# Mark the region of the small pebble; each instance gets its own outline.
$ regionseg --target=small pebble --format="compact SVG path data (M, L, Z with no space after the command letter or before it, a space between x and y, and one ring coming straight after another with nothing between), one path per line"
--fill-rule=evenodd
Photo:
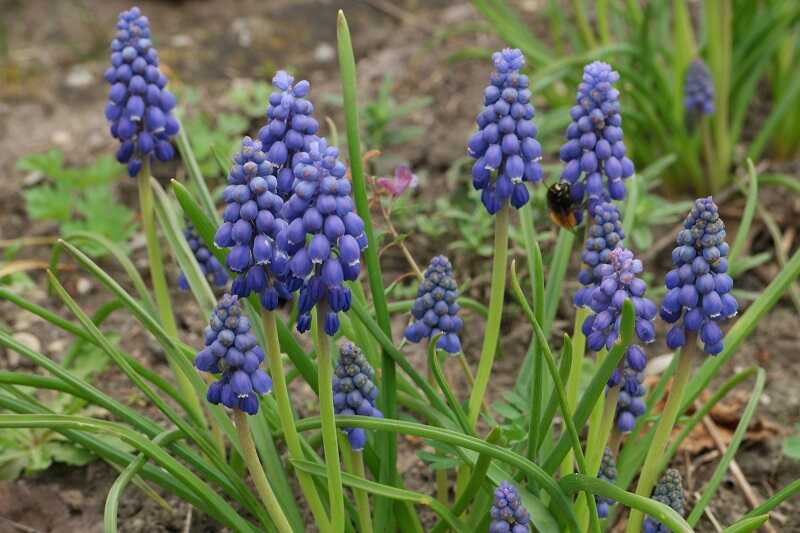
M28 348L33 351L39 352L41 349L41 343L39 339L31 333L25 332L17 332L12 335L13 338Z

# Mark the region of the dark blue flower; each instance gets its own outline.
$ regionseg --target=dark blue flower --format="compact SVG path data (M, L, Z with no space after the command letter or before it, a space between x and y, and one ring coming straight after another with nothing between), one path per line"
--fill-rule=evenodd
M149 21L136 6L119 14L116 36L111 44L111 65L103 75L111 86L105 112L106 117L111 124L111 135L122 143L116 155L119 162L127 164L129 175L135 177L140 171L144 158L153 157L161 161L168 161L174 157L174 150L169 139L179 131L179 123L171 113L176 104L175 97L166 89L167 77L160 71L158 54L150 39Z
M502 481L494 493L494 502L490 510L491 522L489 529L489 533L528 533L530 530L530 517L528 512L523 505L516 489L506 481Z
M265 356L250 329L250 322L243 314L236 295L224 294L211 316L209 325L204 332L205 347L195 357L195 365L199 370L215 374L222 374L219 380L210 384L207 393L207 400L213 404L221 404L232 409L238 409L251 415L256 414L259 407L259 396L268 393L271 389L272 383L270 377L259 367Z
M692 62L687 71L684 88L684 107L689 117L694 120L702 115L709 115L713 114L715 109L714 100L715 94L713 81L707 66L701 59L697 59Z
M615 369L614 373L608 383L609 388L620 384L615 415L615 425L617 430L623 433L628 433L633 429L637 418L645 413L646 407L644 400L646 389L643 383L644 379L644 371L646 364L646 358L642 349L637 345L631 345L627 350L622 369Z
M324 138L309 137L304 151L296 154L293 159L294 192L285 204L281 213L288 224L277 236L278 248L282 263L287 263L292 279L293 288L300 286L297 327L300 332L308 331L311 321L310 313L316 304L326 333L332 336L339 330L338 312L350 310L351 291L343 282L356 280L360 271L360 253L368 245L362 220L354 210L350 182L346 177L346 168L338 158L338 149L328 146Z
M618 92L613 85L620 77L607 63L596 61L586 66L577 93L576 104L570 111L572 121L566 131L566 141L560 150L560 159L566 163L560 179L569 183L573 201L580 205L588 197L589 209L596 202L610 199L619 200L625 197L624 180L634 174L633 162L626 156L626 148L623 142Z
M458 315L459 307L456 301L458 297L458 288L453 276L452 265L445 256L436 256L432 261L424 273L424 277L419 286L416 299L411 309L411 313L415 321L406 328L404 335L407 340L414 343L418 342L423 338L431 338L439 333L443 334L437 343L437 347L450 353L455 354L461 351L461 344L458 335L464 324Z
M352 416L356 415L383 418L381 411L377 409L376 404L378 390L374 383L374 371L362 352L353 343L344 343L340 348L340 356L335 369L332 383L334 410L336 415ZM346 428L341 428L346 434L351 447L355 450L363 450L367 439L364 428Z
M682 478L678 470L674 469L668 469L656 485L652 495L653 499L662 503L670 507L683 517L685 513L685 497L682 482ZM644 521L642 529L643 533L668 533L672 530L651 517L647 516Z
M615 248L609 252L610 263L601 263L593 270L599 281L586 300L593 312L583 323L582 329L587 338L587 349L597 352L603 348L611 349L618 337L623 303L627 298L632 301L635 311L635 333L642 343L654 342L655 334L653 323L657 310L652 301L645 297L646 285L638 276L644 270L640 260L635 259L631 251L623 248Z
M276 245L276 235L288 226L281 213L284 203L277 191L277 179L260 142L245 136L242 142L242 149L234 158L228 177L228 184L222 194L227 206L223 213L223 224L219 227L215 236L215 242L217 246L231 249L227 259L227 267L236 274L231 291L242 298L252 293L258 294L263 307L271 311L277 307L280 299L290 299L290 293L284 282L288 276L288 265L284 255L280 254Z
M588 307L591 303L591 295L594 289L602 279L597 271L597 267L602 264L610 264L610 254L611 250L621 247L625 236L622 227L620 213L616 206L609 202L602 202L595 205L590 214L590 223L582 256L582 260L585 266L579 274L578 279L582 286L576 293L574 297L575 306Z
M672 252L673 269L665 277L667 292L661 304L660 313L662 319L673 325L667 335L667 345L673 349L686 345L688 333L698 333L705 352L714 356L723 350L723 334L719 326L719 321L736 315L739 306L731 293L733 282L727 273L729 246L725 241L726 233L716 205L711 197L697 199L677 238L677 245Z
M617 475L616 460L610 449L606 447L603 454L598 474L599 479L615 484L617 479ZM599 518L607 518L610 506L615 504L615 500L606 497L596 496L595 498Z
M494 214L509 201L516 208L523 206L530 198L525 182L539 183L543 177L539 162L541 158L541 146L536 139L537 129L533 122L534 108L530 102L531 94L528 77L519 72L526 62L520 49L505 49L493 54L495 70L484 93L484 109L477 116L478 131L468 141L468 154L476 160L472 170L473 186L482 192L481 199L488 212Z
M229 277L227 272L224 268L205 245L197 234L193 225L188 224L184 230L184 236L200 267L202 272L215 287L224 287L227 283ZM189 290L189 284L185 275L182 271L179 276L179 287L184 290Z
M294 177L292 160L296 154L305 150L306 143L318 132L319 125L312 115L314 110L312 102L306 98L310 90L310 83L305 80L295 83L294 78L285 71L281 70L276 73L272 81L275 91L270 95L267 113L268 123L260 130L258 136L267 155L266 159L273 165L272 173L277 179L277 192L286 201L293 192Z

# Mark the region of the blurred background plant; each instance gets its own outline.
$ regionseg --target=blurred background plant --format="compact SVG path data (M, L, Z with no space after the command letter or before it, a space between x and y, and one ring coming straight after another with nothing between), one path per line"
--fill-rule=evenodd
M126 173L111 155L102 156L85 166L67 166L62 152L56 148L45 153L27 155L17 162L18 169L31 173L35 184L24 191L26 210L30 219L57 223L61 236L68 236L83 232L90 232L106 238L124 249L128 240L137 230L133 211L117 199L114 192L114 183ZM95 244L87 244L86 251L96 257L105 254L104 248Z

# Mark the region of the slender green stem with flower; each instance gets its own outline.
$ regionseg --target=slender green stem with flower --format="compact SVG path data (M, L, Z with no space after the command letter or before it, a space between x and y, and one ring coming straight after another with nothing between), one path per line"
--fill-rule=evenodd
M273 383L273 389L278 407L278 413L290 459L299 460L305 459L296 428L287 387L278 339L277 325L274 311L262 310L262 318L267 340L267 357L269 361L269 368ZM296 470L297 478L318 526L321 531L325 532L330 530L330 522L312 478L306 473L300 470Z
M694 360L697 354L696 337L692 335L688 339L680 354L676 353L674 357L680 357L669 397L657 425L653 440L650 446L641 471L636 491L637 495L649 497L659 475L661 459L665 450L672 430L679 415L684 391L690 376ZM625 533L638 533L644 517L640 511L632 509Z
M172 309L168 286L166 280L161 250L158 240L154 215L154 205L149 158L145 158L142 174L138 177L139 196L143 230L145 234L151 278L160 319L167 334L174 338L178 338L178 331ZM187 376L175 365L169 362L180 391L187 400L195 412L195 417L199 420L204 420L205 416L199 400Z
M312 315L313 333L315 349L317 354L320 412L320 417L322 421L322 436L327 475L330 506L330 514L332 530L336 533L343 532L345 523L344 505L338 444L333 401L332 383L333 371L330 341L319 322L320 312L315 308Z
M468 404L468 422L474 428L477 422L490 376L498 342L502 315L507 272L509 211L510 207L506 205L497 212L495 220L494 249L488 318L485 328L482 348L478 368Z
M581 307L577 310L575 319L572 340L572 360L566 386L567 403L571 412L574 412L578 402L580 379L585 351L586 339L581 328L583 323L592 311L584 307ZM560 472L563 477L573 472L573 455L571 450L567 454L561 464Z
M373 533L373 527L368 493L359 489L353 488L353 494L356 502L356 506L360 529L360 533ZM352 466L352 473L359 478L366 480L363 452L350 449L350 453Z
M235 423L239 437L244 461L247 466L262 502L280 532L289 532L293 530L278 501L267 479L256 450L247 418L247 414L237 408L234 412Z

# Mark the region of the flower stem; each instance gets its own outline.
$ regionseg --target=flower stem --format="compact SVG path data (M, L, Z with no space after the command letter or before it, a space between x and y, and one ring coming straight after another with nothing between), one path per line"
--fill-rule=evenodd
M154 207L149 158L145 158L142 174L138 179L140 205L143 229L145 233L147 251L152 283L160 319L167 334L174 338L178 339L178 329L173 315L160 247L158 240L154 215ZM188 378L177 365L170 362L171 369L175 377L179 390L195 412L194 415L197 420L205 420L205 416L197 395Z
M578 400L580 380L585 352L586 339L582 331L582 325L586 318L590 314L590 310L584 307L580 307L576 313L572 339L572 360L566 386L567 403L571 413L575 410ZM560 471L563 478L573 472L573 452L569 451L562 462Z
M436 499L445 505L448 505L448 475L446 469L434 469L436 488ZM435 387L437 386L435 378L433 374L433 370L428 364L427 373L428 382ZM438 357L438 353L434 356Z
M480 358L474 386L472 389L468 404L468 422L474 428L477 422L490 376L498 342L502 315L507 273L509 206L505 205L496 215L495 222L494 251L489 309Z
M695 335L689 335L686 344L676 357L680 357L669 397L660 418L641 471L636 491L637 495L649 497L659 474L659 466L672 430L679 415L683 394L689 379L697 350ZM636 533L640 531L643 518L642 512L632 508L625 533Z
M300 460L305 459L296 428L287 387L278 339L277 325L274 311L262 310L262 318L267 340L267 354L270 372L273 382L273 389L278 407L278 412L285 440L290 458ZM296 468L295 471L296 475L320 531L325 532L330 531L330 522L314 483L310 475Z
M344 505L336 427L333 403L332 381L333 371L329 338L321 327L319 311L315 308L313 312L313 332L315 348L317 354L320 412L322 436L327 475L330 506L332 531L339 533L344 532Z
M289 532L293 530L278 501L267 479L255 448L246 414L236 408L234 412L235 424L238 432L243 454L243 458L253 479L257 491L268 513L275 523L278 531Z
M358 517L361 533L373 533L373 527L368 494L362 490L353 488L353 493L355 498ZM353 474L359 478L366 479L365 470L362 451L350 450Z

